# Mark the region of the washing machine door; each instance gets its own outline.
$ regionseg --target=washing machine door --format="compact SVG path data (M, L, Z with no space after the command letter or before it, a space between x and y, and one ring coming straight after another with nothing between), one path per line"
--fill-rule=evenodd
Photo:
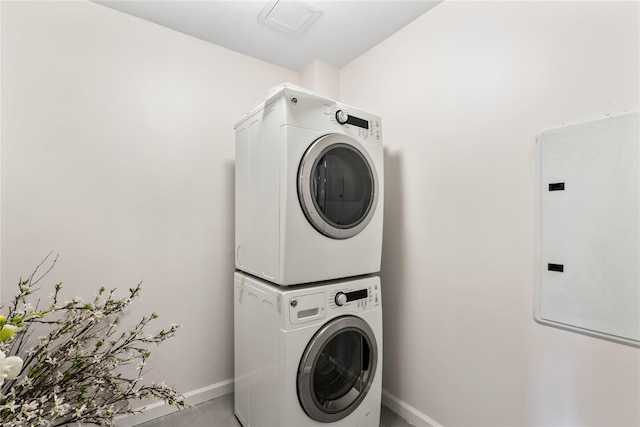
M297 388L300 404L309 417L318 422L331 423L345 418L356 409L366 396L374 379L378 357L375 336L366 322L360 318L351 316L337 318L323 326L311 340L304 353L299 366L297 377Z
M330 134L319 138L312 143L304 155L299 168L298 179L298 195L303 212L310 223L321 233L334 239L345 239L354 236L363 230L371 219L376 209L379 191L377 174L373 162L366 149L355 139L346 135Z

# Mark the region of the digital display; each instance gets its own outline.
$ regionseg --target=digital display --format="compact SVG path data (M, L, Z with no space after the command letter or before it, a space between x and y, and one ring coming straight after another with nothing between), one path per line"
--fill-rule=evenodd
M348 302L356 300L365 299L368 297L368 291L367 289L363 289L361 290L344 293L347 295L347 300Z
M369 129L369 122L366 120L353 116L349 115L347 120L346 123L354 125L365 129Z

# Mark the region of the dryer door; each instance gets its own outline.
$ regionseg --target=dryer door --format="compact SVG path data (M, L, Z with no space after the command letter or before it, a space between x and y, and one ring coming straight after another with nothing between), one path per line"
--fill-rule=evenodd
M297 185L300 204L309 222L320 232L334 239L344 239L354 236L364 229L371 219L376 209L379 191L377 174L372 160L364 147L356 140L346 135L332 134L320 137L313 142L304 155L299 168Z
M311 340L302 357L297 374L297 388L299 401L307 415L316 421L327 423L335 422L346 417L356 409L366 396L374 379L378 357L375 337L371 329L363 319L352 316L338 317L323 326Z

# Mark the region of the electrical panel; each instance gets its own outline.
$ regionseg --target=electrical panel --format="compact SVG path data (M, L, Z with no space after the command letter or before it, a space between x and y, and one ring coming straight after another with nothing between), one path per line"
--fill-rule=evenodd
M540 323L558 327L635 346L640 346L640 236L639 125L639 111L609 116L596 120L540 131L537 142L537 157L535 218L534 317Z

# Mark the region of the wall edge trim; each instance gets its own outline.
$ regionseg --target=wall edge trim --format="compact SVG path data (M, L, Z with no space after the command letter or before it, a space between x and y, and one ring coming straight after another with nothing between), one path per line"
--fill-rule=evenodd
M412 425L418 427L443 427L443 426L428 416L402 400L385 389L382 389L382 404L399 415Z
M162 401L156 401L142 407L146 407L146 409L142 414L134 415L127 415L116 419L116 425L119 427L132 427L172 413L177 412L176 407L167 404ZM233 392L234 379L228 379L204 387L183 393L189 405L196 405L200 403L220 397Z

